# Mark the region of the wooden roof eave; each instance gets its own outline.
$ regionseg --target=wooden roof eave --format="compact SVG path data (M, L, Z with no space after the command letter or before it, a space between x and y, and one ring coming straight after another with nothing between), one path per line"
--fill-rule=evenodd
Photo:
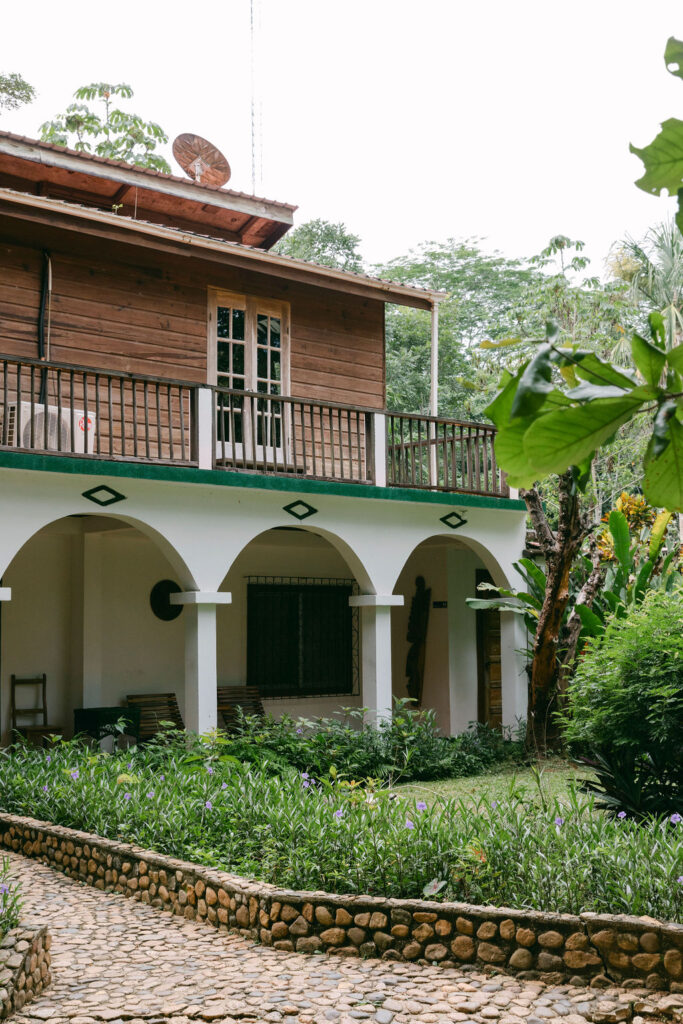
M305 261L153 223L138 221L105 211L77 206L65 202L0 188L0 212L15 218L175 255L193 253L193 257L333 290L426 310L432 309L447 293L415 288L309 263Z

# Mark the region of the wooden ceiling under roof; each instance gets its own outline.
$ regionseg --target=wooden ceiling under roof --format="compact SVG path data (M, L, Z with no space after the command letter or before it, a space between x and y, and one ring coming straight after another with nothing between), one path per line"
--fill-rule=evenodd
M87 207L118 213L150 222L182 229L262 249L270 249L292 225L295 206L262 199L227 189L198 184L188 179L86 154L0 131L0 186L49 198L62 199Z

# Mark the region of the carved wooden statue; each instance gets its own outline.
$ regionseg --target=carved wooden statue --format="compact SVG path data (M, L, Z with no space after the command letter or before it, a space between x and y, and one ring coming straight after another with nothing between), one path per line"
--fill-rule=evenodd
M411 645L407 657L405 674L408 680L407 685L408 695L415 700L417 706L421 706L422 698L427 631L431 598L431 588L426 588L424 576L417 576L416 581L416 591L411 603L407 634L407 641Z

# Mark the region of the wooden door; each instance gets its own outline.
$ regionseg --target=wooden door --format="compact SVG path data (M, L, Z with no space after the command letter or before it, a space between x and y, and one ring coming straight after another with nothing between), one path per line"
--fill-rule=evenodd
M478 698L478 721L500 730L502 726L502 681L501 658L501 633L500 612L496 610L479 610L476 612L477 626ZM494 583L487 570L476 570L477 587L481 582Z

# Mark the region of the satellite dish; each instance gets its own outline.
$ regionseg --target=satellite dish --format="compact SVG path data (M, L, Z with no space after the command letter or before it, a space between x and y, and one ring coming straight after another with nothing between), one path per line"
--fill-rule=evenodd
M205 139L195 134L186 133L180 135L174 140L172 150L175 158L187 175L199 184L208 184L220 187L227 183L231 175L231 170L227 160L219 150Z

